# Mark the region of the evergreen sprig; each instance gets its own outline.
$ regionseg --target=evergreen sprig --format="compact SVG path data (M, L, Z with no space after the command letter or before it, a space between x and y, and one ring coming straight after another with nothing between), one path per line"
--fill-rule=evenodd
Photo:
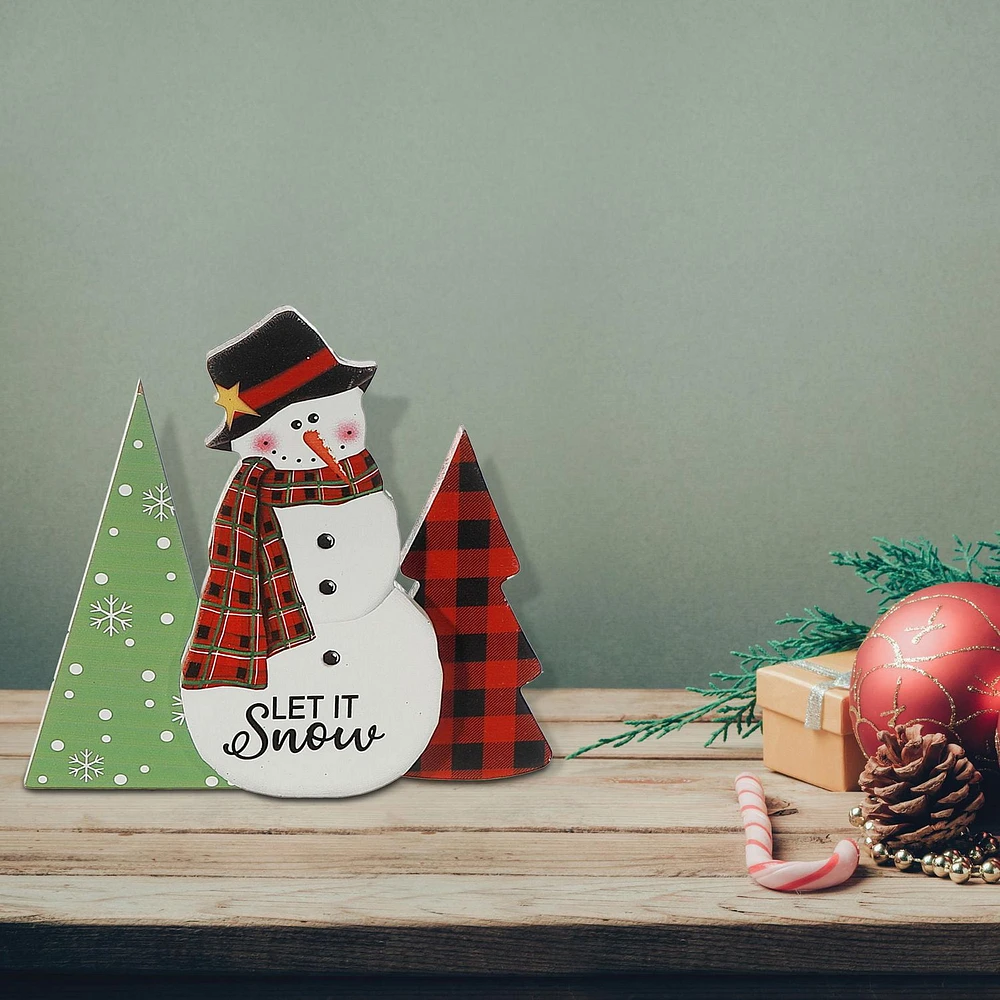
M795 634L731 653L740 660L739 672L716 671L710 674L708 686L686 688L706 698L704 705L663 718L623 720L629 729L581 748L566 756L568 760L604 746L619 747L679 730L690 723L708 719L718 724L704 746L711 746L720 736L724 742L733 728L743 738L761 728L761 720L756 717L756 672L760 667L799 658L806 658L858 648L871 627L841 618L816 606L799 615L780 618L775 625L796 625ZM880 595L880 612L907 595L926 587L949 582L977 582L1000 586L1000 543L985 541L966 544L954 535L954 565L945 562L932 542L922 538L894 543L880 536L873 539L881 551L829 553L834 565L851 567L868 585L867 592Z
M853 567L856 574L869 584L866 592L880 594L880 610L918 590L938 584L957 582L978 582L1000 586L1000 544L984 541L966 544L954 535L954 565L948 564L940 557L937 547L925 539L893 543L883 538L874 538L882 552L831 552L834 565Z
M710 747L720 736L725 742L732 727L742 738L760 729L761 721L755 717L756 699L756 672L760 667L796 658L804 658L855 648L867 633L869 627L854 621L844 622L835 615L818 607L804 610L803 614L779 619L777 625L797 625L796 635L769 642L767 646L753 645L745 652L732 652L740 661L739 673L717 671L710 674L708 686L686 688L707 698L705 704L681 713L661 718L623 721L630 729L581 748L568 755L569 760L603 746L621 747L635 740L641 742L652 737L659 738L690 723L709 718L718 724L705 744Z

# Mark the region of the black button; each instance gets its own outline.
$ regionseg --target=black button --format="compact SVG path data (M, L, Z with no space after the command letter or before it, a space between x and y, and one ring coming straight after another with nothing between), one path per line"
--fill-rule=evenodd
M323 655L323 662L328 665L336 665L340 662L340 657L339 653L333 650L326 650Z
M331 580L327 579L320 582L319 587L320 592L325 595L331 595L336 591L337 587L336 583Z
M317 537L316 542L319 547L323 549L329 549L333 547L335 543L335 537L328 533L323 533Z

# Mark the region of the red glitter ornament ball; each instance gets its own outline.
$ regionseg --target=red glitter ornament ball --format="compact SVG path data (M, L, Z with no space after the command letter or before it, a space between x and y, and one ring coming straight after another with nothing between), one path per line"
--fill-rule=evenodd
M941 731L964 747L968 756L981 768L997 769L997 728L1000 709L1000 587L977 583L952 583L922 589L901 600L879 618L858 650L851 678L850 707L856 738L866 754L872 755L880 744L876 733L896 725L921 722L926 732Z

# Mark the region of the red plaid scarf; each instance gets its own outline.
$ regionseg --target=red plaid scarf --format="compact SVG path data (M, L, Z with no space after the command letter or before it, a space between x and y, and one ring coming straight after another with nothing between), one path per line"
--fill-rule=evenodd
M203 589L193 632L183 658L182 683L186 689L228 685L263 689L267 684L267 656L313 639L314 632L295 580L274 508L310 503L337 504L383 489L382 477L368 450L340 461L340 470L330 467L309 471L275 470L265 458L246 458L238 468L217 511L213 527L207 580Z

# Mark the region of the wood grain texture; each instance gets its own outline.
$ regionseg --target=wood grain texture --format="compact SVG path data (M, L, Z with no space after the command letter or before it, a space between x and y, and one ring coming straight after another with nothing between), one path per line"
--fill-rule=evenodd
M830 793L762 769L759 738L704 748L710 725L701 723L664 739L552 765L525 778L477 783L401 781L370 795L348 800L302 801L269 799L240 792L26 791L20 782L45 698L39 692L0 692L0 968L70 970L100 976L128 971L235 975L255 971L301 975L436 974L550 976L752 971L756 976L812 970L857 983L856 975L911 971L933 954L936 973L967 973L972 952L978 973L1000 972L1000 887L948 883L867 867L841 889L812 895L784 895L756 887L744 874L742 832L731 782L740 769L756 768L766 786L779 855L795 860L822 857L850 830L844 817L858 795ZM673 711L691 697L684 692L530 691L533 707L559 754L613 731L624 717ZM557 995L558 979L547 979L532 995ZM873 935L893 943L891 948L871 949ZM863 968L862 955L875 955L878 968Z
M995 981L985 975L857 975L829 977L751 973L702 975L696 973L598 974L563 976L492 975L488 976L312 975L181 975L160 973L145 975L85 974L75 972L59 974L13 973L4 979L12 997L51 1000L163 1000L209 997L213 1000L334 1000L487 1000L662 1000L735 1000L842 1000L855 997L876 1000L942 1000L947 997L990 998L998 996Z
M300 833L245 833L235 837L228 833L148 833L74 832L69 850L64 832L0 831L0 875L147 875L153 861L157 876L243 877L251 869L255 879L344 875L414 874L497 875L586 875L591 877L713 875L741 876L744 872L741 831L720 836L686 833L577 832L559 833L474 831L470 832L388 830L376 834ZM839 835L785 834L778 842L782 856L792 860L810 860L830 853Z
M555 760L542 772L497 782L448 782L401 780L368 795L338 800L277 800L239 791L108 791L22 789L23 760L0 757L0 830L20 829L73 831L88 830L203 832L372 832L401 829L435 831L522 830L557 832L630 830L640 832L738 830L731 781L747 762L736 760ZM774 824L777 832L826 832L843 826L847 810L858 801L858 793L830 793L778 774L768 777L767 794L784 805Z
M145 976L73 972L59 974L9 973L4 980L11 997L47 1000L151 1000L175 1000L179 997L210 997L214 1000L336 1000L439 1000L462 997L466 1000L661 1000L667 995L673 1000L801 1000L842 1000L855 997L882 1000L941 1000L946 997L974 997L979 1000L998 996L995 981L989 976L971 974L962 976L861 974L831 977L750 973L705 975L677 973L627 974L620 973L561 976L532 975L446 976L355 975L243 974L224 977L216 974L184 975L158 973Z
M607 746L588 752L584 759L703 759L705 747L714 730L712 723L696 723L657 739L635 740L622 747ZM605 722L546 721L546 734L555 757L563 758L581 747L618 732L621 724ZM26 767L38 722L0 722L0 756L24 758ZM725 760L761 759L762 753L762 735L757 731L744 739L731 737L729 742L718 741L710 748L712 759Z

